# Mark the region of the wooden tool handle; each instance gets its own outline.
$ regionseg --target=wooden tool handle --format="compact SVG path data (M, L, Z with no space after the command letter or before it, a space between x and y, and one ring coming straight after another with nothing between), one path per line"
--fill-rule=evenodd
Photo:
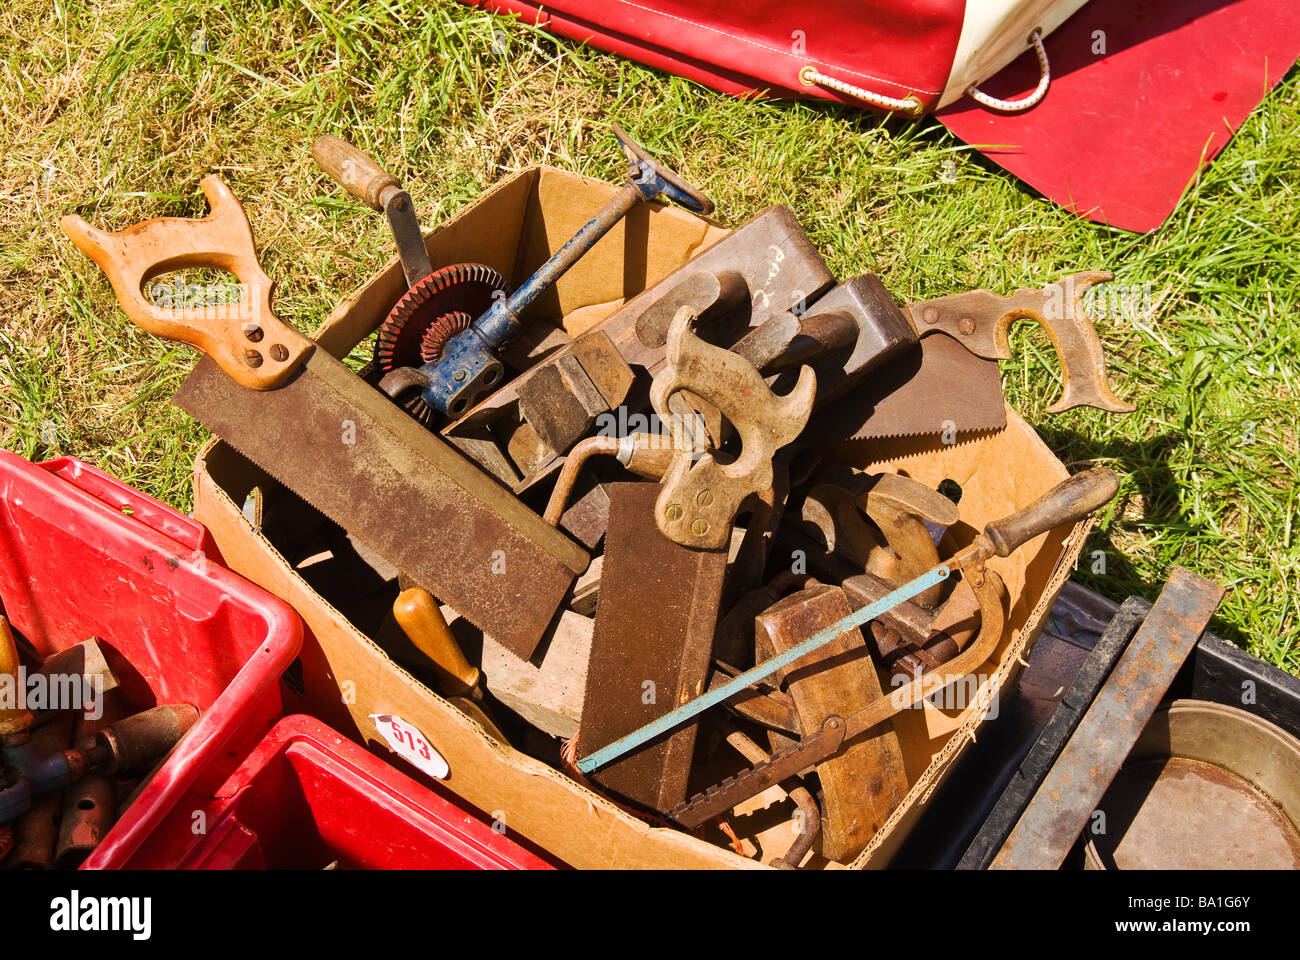
M16 685L21 664L16 644L8 622L4 615L0 613L0 677L8 678L9 682ZM0 736L25 732L32 725L32 714L25 709L0 706Z
M402 189L400 182L385 170L372 158L345 140L332 135L322 135L313 144L312 155L319 168L352 195L377 211L383 212L387 201L392 194Z
M660 443L654 434L632 434L631 451L625 459L620 449L620 458L627 470L639 476L654 480L660 480L672 465L677 453L677 449L668 443Z
M436 601L428 591L419 587L413 587L402 592L394 603L393 611L396 621L414 644L440 668L458 687L447 692L454 695L472 695L478 692L480 671L467 662Z
M984 534L992 544L998 556L1006 557L1030 540L1065 523L1078 521L1110 501L1118 491L1118 479L1114 472L1105 468L1094 468L1071 476L1021 510L1005 518L992 522L985 527Z
M77 215L65 217L60 223L66 235L107 274L123 311L135 324L155 335L192 344L211 356L232 379L249 389L271 389L282 384L300 366L315 345L274 316L270 303L273 284L258 263L248 217L230 189L214 174L200 181L212 211L204 219L156 218L115 233L98 231ZM165 273L193 268L213 268L231 272L241 283L225 293L239 292L237 303L229 294L206 306L190 306L186 287L172 288L182 292L182 305L155 302L144 295L143 284Z

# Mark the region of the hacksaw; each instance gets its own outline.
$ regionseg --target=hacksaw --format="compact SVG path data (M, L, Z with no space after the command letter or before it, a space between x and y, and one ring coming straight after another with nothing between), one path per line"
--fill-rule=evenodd
M754 783L769 785L833 754L845 743L939 688L970 672L988 657L1001 634L1001 595L984 563L993 556L1006 557L1031 540L1059 526L1080 520L1110 501L1118 490L1118 478L1106 468L1092 468L1068 478L1022 509L1005 518L988 524L973 542L931 570L803 640L578 761L577 769L586 775L674 729L694 717L835 641L844 632L869 622L958 571L976 588L981 610L983 643L974 643L950 663L944 676L924 676L844 718L830 715L820 729L766 765L730 779L722 790L715 788L669 815L678 822L689 826L680 814L708 809L696 823L729 806Z
M332 355L277 319L270 306L272 283L258 263L248 218L238 200L217 176L208 176L200 183L212 210L204 219L157 218L112 234L97 230L75 215L62 220L63 231L108 275L126 316L150 333L196 345L206 354L174 397L176 403L284 485L517 655L529 658L579 573L588 566L589 554L367 384ZM164 308L146 299L140 288L151 276L187 268L220 268L238 276L246 293L237 305L181 309Z

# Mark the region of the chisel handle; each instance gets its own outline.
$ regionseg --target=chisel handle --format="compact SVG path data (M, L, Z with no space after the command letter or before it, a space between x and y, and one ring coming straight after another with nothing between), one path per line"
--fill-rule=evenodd
M479 695L480 671L468 662L453 635L436 601L428 591L419 587L413 587L402 592L394 603L393 612L396 621L413 643L452 681L451 688L446 691L449 695L470 696Z
M351 195L379 212L383 212L388 201L393 194L402 190L402 185L398 179L383 169L377 161L345 140L333 135L322 135L313 144L312 155L319 168L334 181L345 188Z
M114 233L97 230L75 214L60 221L65 234L109 276L120 306L130 320L151 334L194 345L213 358L225 373L246 389L274 389L293 374L314 348L312 342L282 322L271 309L272 282L258 263L251 227L242 205L220 178L210 174L200 185L212 208L206 219L155 218ZM188 287L161 288L183 291L181 304L147 298L142 288L146 282L166 273L195 268L220 269L238 278L238 301L232 304L227 294L220 303L189 307Z
M6 678L9 683L16 687L18 682L18 673L21 663L14 637L7 619L0 613L0 678ZM31 725L33 718L29 711L15 707L0 707L0 736L25 732Z
M1105 468L1093 468L1071 476L1016 513L986 525L984 534L999 557L1006 557L1030 540L1061 525L1078 521L1109 502L1118 492L1118 478L1114 472Z

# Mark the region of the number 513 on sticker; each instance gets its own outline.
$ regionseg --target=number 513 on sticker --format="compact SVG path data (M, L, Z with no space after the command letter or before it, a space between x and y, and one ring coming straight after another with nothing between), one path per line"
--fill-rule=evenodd
M425 773L437 779L445 779L449 773L449 767L445 760L433 747L418 729L398 716L387 714L369 715L380 734L393 751Z

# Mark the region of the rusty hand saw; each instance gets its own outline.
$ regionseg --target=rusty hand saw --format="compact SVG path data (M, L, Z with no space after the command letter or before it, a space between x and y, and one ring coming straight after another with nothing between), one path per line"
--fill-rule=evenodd
M978 289L909 304L902 310L920 341L913 349L890 361L872 378L826 411L818 434L853 439L900 437L937 434L949 428L958 434L985 432L1005 427L1005 412L997 360L1010 359L1009 328L1016 319L1033 319L1046 330L1060 360L1064 382L1063 396L1046 410L1054 414L1081 405L1116 413L1130 413L1136 408L1119 400L1109 386L1103 349L1082 302L1091 286L1114 278L1106 271L1079 272L1042 288L1022 288L1007 297Z
M283 484L522 658L530 656L577 575L589 564L587 553L378 393L333 356L280 321L271 310L272 283L257 261L250 224L240 202L217 176L208 176L200 184L212 208L205 219L158 218L113 234L97 230L75 215L62 220L63 231L108 275L126 316L146 331L197 346L206 354L175 396L176 403ZM231 272L242 282L240 303L210 308L165 309L144 297L141 285L153 276L188 268L215 268Z
M669 812L670 817L689 828L813 764L834 755L843 744L978 667L991 654L1002 632L1003 614L996 574L984 566L992 556L1006 557L1031 540L1059 526L1081 519L1110 501L1118 490L1118 479L1109 469L1095 468L1070 477L1015 514L989 524L973 543L926 573L793 646L580 760L576 766L584 775L599 768L795 662L948 577L954 571L960 571L976 592L982 618L980 638L941 669L920 677L846 717L828 716L820 729L764 763L743 772Z

